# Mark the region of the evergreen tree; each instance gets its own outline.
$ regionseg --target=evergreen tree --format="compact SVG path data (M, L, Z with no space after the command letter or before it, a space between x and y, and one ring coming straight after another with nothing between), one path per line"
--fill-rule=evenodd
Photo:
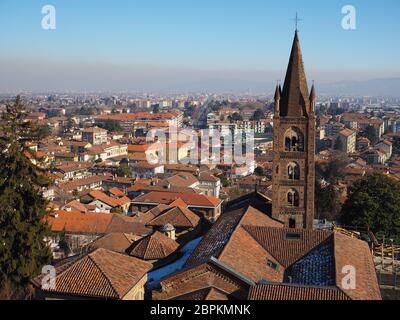
M120 166L116 171L117 176L120 177L127 177L131 178L132 176L132 172L130 170L128 165L124 164L125 165L120 165Z
M343 149L343 144L340 138L341 137L338 137L335 142L334 146L334 150L342 151Z
M316 180L315 189L315 207L316 215L317 219L326 219L330 221L336 221L339 215L341 207L338 191L335 189L334 185L330 184L324 187L318 180Z
M48 229L43 220L46 214L46 203L40 192L40 187L45 186L48 182L44 177L44 173L28 159L34 157L34 153L26 146L26 142L39 137L37 128L25 120L25 111L20 98L18 96L13 105L7 105L6 111L2 116L2 121L0 129L0 205L1 209L0 216L0 291L4 297L5 291L9 298L24 297L29 292L29 282L32 277L40 273L42 267L50 262L51 254L44 240L45 236L48 235Z
M370 140L373 145L377 143L379 139L378 138L375 128L371 125L369 125L365 130L364 135Z

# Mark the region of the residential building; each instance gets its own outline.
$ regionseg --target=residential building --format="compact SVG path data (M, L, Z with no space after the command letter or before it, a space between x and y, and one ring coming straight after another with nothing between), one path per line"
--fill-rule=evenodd
M83 129L82 134L82 140L90 143L93 145L99 145L107 143L107 130L101 128L95 127L91 128Z
M357 136L356 131L352 130L346 128L339 132L338 138L340 142L341 147L341 151L342 151L348 154L356 152L356 146Z

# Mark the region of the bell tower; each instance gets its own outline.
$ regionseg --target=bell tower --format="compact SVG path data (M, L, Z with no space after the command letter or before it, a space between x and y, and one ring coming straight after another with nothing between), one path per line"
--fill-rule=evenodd
M280 220L288 227L302 229L312 229L314 216L315 164L315 137L316 133L315 114L315 108L316 94L314 84L309 94L297 29L296 31L283 89L277 84L275 95L274 131L273 162L273 187L272 214L274 218Z

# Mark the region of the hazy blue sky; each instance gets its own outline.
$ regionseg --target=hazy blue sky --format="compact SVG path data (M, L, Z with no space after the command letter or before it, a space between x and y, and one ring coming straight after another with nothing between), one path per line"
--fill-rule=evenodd
M320 82L331 82L350 79L360 80L364 79L400 76L400 0L351 0L347 1L331 0L286 0L282 1L258 0L109 0L0 0L0 91L11 90L164 90L211 89L214 85L217 90L240 89L245 88L259 90L262 85L284 77L294 30L293 19L297 10L302 20L299 25L301 43L308 76ZM54 5L57 11L57 29L50 31L41 29L42 7L47 4ZM357 10L357 30L347 31L341 27L342 6L352 4Z

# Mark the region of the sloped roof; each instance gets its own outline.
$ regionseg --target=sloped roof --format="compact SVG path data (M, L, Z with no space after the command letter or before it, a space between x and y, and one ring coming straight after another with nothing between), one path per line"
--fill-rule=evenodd
M173 253L179 248L179 244L175 241L166 236L160 232L156 231L151 235L144 238L134 243L127 251L128 254L135 257L146 260L157 260L162 259L167 257Z
M50 227L51 231L56 232L60 232L65 231L69 233L86 234L105 234L114 216L110 214L94 213L68 212L64 211L58 211L53 214L48 216L46 219Z
M177 206L169 209L152 220L147 225L154 226L162 226L167 224L171 224L175 227L190 228L195 228L198 224L200 220L199 216L198 216L186 207L181 207Z
M178 187L189 187L198 182L198 180L193 174L185 172L180 172L166 179L165 180L165 181L161 183L169 183L173 186Z
M296 229L278 228L267 228L247 225L243 228L273 256L284 266L286 267L290 266L330 237L333 233L330 231L320 231ZM300 240L289 240L285 237L289 234L297 234L300 236Z
M214 197L197 194L183 193L154 192L150 192L150 193L142 195L136 198L131 202L136 203L162 204L169 205L179 198L181 198L188 206L211 207L215 207L220 205L222 201Z
M136 218L117 214L113 214L112 219L109 224L107 228L106 233L120 233L133 234L143 236L150 234L151 229L145 227L143 223L138 222Z
M172 207L178 206L183 207L187 207L187 204L180 198L177 199L172 203L169 205Z
M87 212L88 210L86 206L77 200L73 200L65 205L64 208L69 208L73 209L77 211L83 212Z
M139 237L131 234L119 233L112 233L106 235L99 239L94 242L90 247L93 250L101 248L109 250L114 252L123 253L123 255L130 246L133 242L139 240Z
M254 199L259 196L256 194L249 197L244 197L233 202L227 204L227 211L223 213L203 239L186 262L186 266L191 266L208 261L212 257L218 258L230 240L234 232L239 228L242 223L251 222L257 225L270 225L276 227L283 227L282 223L275 221L266 214L258 210L249 204L256 205L255 201ZM264 202L264 207L267 208L265 202L269 200L265 199Z
M76 296L83 296L106 299L122 299L143 277L152 267L152 265L141 260L104 249L97 249L97 250L76 260L64 267L56 270L56 287L45 291L61 294L66 294ZM36 286L40 287L41 277L38 277L33 281Z
M194 301L217 301L228 300L228 296L229 294L212 286L204 288L178 296L172 299L173 300Z
M306 286L300 286L285 284L262 284L254 286L250 289L249 296L249 300L269 300L286 301L295 300L299 301L312 300L350 300L350 298L340 290L334 287L332 288L312 287Z
M342 289L351 299L358 300L381 300L381 296L372 255L367 243L363 241L349 237L339 233L334 233L334 251L336 271L337 276L336 281L336 286ZM347 290L342 287L342 279L348 274L342 269L347 266L354 266L356 273L356 290Z
M119 197L124 197L125 195L125 194L121 189L114 187L110 189L109 192L113 195Z
M297 30L294 39L291 53L281 97L280 112L281 116L297 117L298 116L306 116L310 106L308 86L305 74L304 65Z

